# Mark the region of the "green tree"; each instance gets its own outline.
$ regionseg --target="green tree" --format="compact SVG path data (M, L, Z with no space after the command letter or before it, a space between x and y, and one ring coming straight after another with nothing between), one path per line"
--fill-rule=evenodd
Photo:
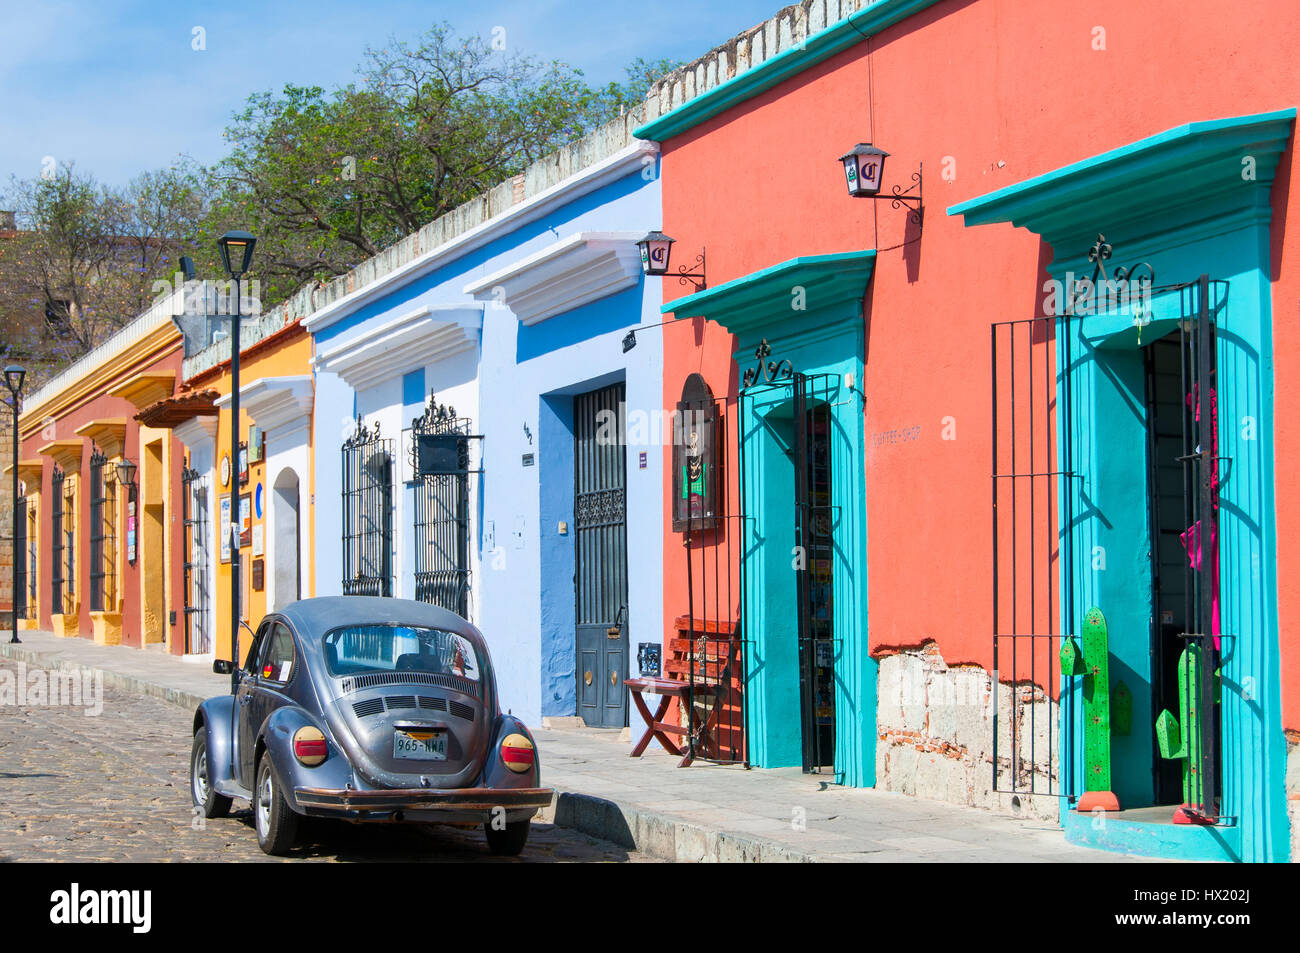
M36 180L11 180L0 206L14 210L16 228L0 240L0 345L39 368L61 366L83 356L154 303L154 281L173 278L184 240L195 233L205 216L206 204L202 171L186 162L172 168L141 174L121 189L108 188L70 164Z
M639 100L667 61L651 64L639 59L629 71L629 82L592 90L579 71L559 62L543 62L522 53L497 51L481 37L457 37L442 23L411 44L394 40L381 50L368 49L358 81L330 92L315 86L286 86L280 94L255 93L227 130L232 152L212 170L219 194L205 238L231 227L247 227L259 236L257 266L264 304L281 300L305 281L337 276L396 241L501 182Z

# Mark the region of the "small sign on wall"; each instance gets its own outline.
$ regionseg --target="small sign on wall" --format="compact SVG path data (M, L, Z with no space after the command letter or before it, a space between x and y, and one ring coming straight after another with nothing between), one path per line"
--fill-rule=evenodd
M264 555L264 525L259 523L253 525L251 539L251 549L253 557L259 557Z
M265 564L263 559L254 559L252 562L251 573L252 577L251 581L252 589L259 592L264 591Z
M228 494L220 498L219 509L219 536L221 544L220 558L222 563L229 563L231 559L231 534L232 530L231 517L231 498Z

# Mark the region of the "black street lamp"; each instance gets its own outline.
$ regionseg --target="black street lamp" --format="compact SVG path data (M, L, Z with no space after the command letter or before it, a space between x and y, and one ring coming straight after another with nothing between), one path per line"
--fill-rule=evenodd
M16 524L12 528L11 538L15 544L18 538L16 522L19 518L19 432L20 394L25 378L25 369L18 365L8 365L4 370L5 384L10 393L13 413L13 455L12 459L13 471L13 496L12 517ZM25 559L25 554L18 553L15 548L12 557L12 570L13 576L11 602L11 643L22 644L18 636L18 600L19 592L18 567L20 559Z
M233 463L239 461L240 409L240 338L241 324L239 280L250 268L256 238L249 232L236 230L225 233L217 242L223 266L234 283L234 312L231 324L231 377L230 458ZM237 483L231 492L231 586L232 687L237 687L237 675L239 667L239 634L241 618L241 582L239 497Z

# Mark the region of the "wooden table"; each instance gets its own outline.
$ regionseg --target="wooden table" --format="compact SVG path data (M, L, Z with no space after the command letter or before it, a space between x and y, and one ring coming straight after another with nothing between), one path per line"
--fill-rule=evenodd
M674 698L679 701L679 713L683 710L687 700L693 696L711 695L716 693L716 686L676 679L655 677L627 678L624 683L631 693L632 700L647 726L644 733L631 752L630 757L641 757L653 738L657 738L665 749L674 755L682 756L679 767L689 766L695 758L688 738L683 750L669 735L685 738L689 730L683 726L666 723L662 720ZM643 693L660 695L659 705L653 715L642 698Z

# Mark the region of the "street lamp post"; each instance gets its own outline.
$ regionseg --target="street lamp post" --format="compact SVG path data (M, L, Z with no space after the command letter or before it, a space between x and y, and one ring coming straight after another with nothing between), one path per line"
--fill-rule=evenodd
M19 430L20 394L25 377L25 369L18 365L10 365L4 368L5 383L11 395L13 414L13 438L12 449L13 481L12 485L13 495L12 518L14 522L12 527L11 538L13 542L12 567L13 580L11 598L11 643L22 643L18 636L18 570L19 560L26 558L25 554L18 553L16 545L18 534L17 530L19 491Z
M239 664L239 636L241 617L241 580L239 494L238 479L240 412L240 333L241 329L240 278L249 270L256 238L247 231L229 231L217 240L224 268L234 283L234 311L231 330L231 411L230 449L231 471L231 569L232 614L231 625L232 649L232 685L237 684Z

